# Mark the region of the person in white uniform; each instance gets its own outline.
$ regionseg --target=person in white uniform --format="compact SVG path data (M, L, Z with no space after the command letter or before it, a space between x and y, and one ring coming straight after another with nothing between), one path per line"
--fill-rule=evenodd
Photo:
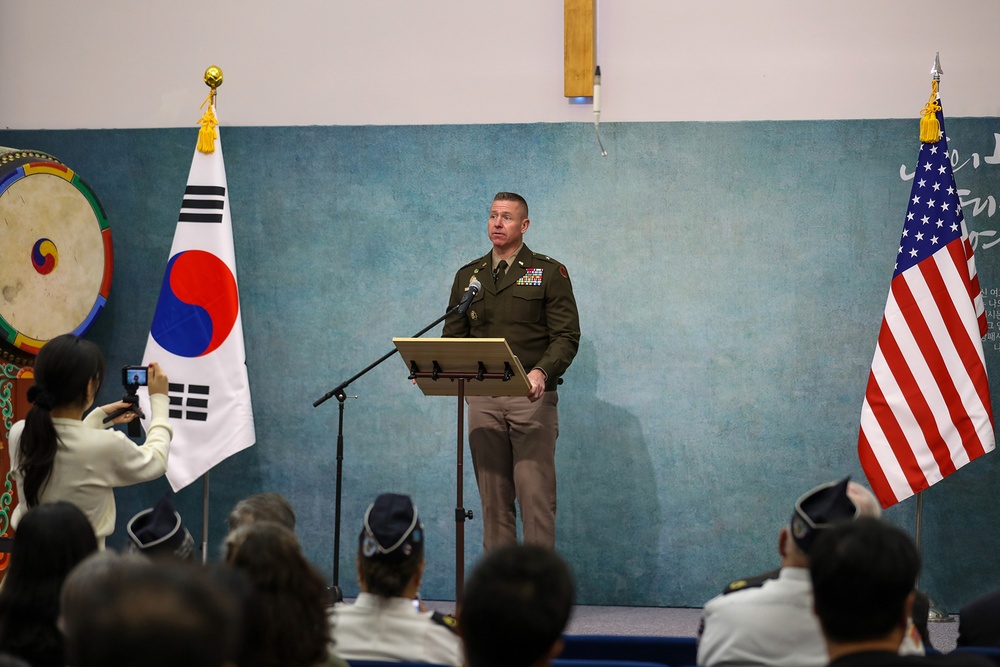
M870 491L846 478L838 482L827 483L814 488L798 499L790 523L780 530L778 544L781 567L777 578L764 581L762 585L720 595L705 603L699 636L697 664L702 667L746 665L769 665L777 667L823 667L828 661L826 646L818 621L813 612L813 596L809 573L809 552L818 534L836 524L865 516L876 518L880 515L879 505ZM899 653L924 653L919 635L910 631Z
M425 566L424 551L424 533L416 508L408 496L397 494L381 494L367 510L360 535L357 559L358 579L361 592L353 604L339 603L333 606L330 616L332 627L332 652L347 660L369 660L423 662L462 667L463 649L460 637L456 634L454 618L422 609L418 593Z

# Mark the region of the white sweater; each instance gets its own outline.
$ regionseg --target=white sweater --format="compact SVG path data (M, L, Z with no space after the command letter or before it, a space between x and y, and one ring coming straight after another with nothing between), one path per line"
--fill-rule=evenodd
M83 511L93 526L99 545L103 548L105 538L114 532L116 516L114 488L152 480L165 474L172 430L167 418L169 401L166 395L154 394L150 396L152 417L144 445L138 447L120 431L108 430L109 425L102 422L106 415L101 408L93 409L83 420L52 418L59 440L52 472L40 495L40 502L68 501ZM24 421L13 424L9 437L10 455L14 481L19 491L19 503L13 511L11 524L15 529L28 507L20 493L24 478L17 469L20 438L24 427Z

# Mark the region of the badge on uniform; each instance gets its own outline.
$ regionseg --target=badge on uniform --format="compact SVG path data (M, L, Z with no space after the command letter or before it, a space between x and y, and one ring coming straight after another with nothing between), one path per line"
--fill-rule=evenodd
M541 286L542 284L543 268L527 268L525 275L518 279L515 285L528 286Z

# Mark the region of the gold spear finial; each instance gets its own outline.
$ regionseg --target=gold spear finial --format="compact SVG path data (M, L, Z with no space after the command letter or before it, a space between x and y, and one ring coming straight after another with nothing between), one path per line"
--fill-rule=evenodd
M217 66L213 65L207 68L204 75L204 81L210 88L210 93L201 107L207 107L200 121L201 126L197 146L197 150L204 153L212 153L215 149L215 140L218 136L216 129L218 121L214 111L217 89L223 82L223 71Z

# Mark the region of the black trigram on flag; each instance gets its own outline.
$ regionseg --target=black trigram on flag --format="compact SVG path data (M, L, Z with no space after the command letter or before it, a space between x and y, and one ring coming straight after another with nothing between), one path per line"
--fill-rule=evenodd
M179 222L204 223L222 223L226 189L220 186L209 186L187 185L179 216Z
M208 421L208 400L210 389L209 385L181 384L169 383L169 417L173 419L184 419L196 421Z

